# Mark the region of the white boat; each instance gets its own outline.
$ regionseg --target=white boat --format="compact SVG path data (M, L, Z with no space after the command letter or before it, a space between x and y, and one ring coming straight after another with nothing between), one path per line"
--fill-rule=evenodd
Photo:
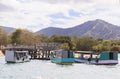
M11 63L24 62L30 61L30 54L29 56L28 51L24 51L10 50L5 50L5 60L7 63Z

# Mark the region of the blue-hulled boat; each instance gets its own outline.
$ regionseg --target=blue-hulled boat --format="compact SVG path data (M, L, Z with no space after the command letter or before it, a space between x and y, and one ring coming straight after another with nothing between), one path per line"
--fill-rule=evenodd
M58 64L63 64L67 65L68 64L72 64L74 61L73 51L60 49L61 50L55 50L51 51L51 57L50 58L51 62Z
M100 65L113 65L118 64L118 52L116 51L104 51L100 52L86 51L78 51L74 52L77 53L79 55L76 59L75 57L75 62L80 63L86 63Z

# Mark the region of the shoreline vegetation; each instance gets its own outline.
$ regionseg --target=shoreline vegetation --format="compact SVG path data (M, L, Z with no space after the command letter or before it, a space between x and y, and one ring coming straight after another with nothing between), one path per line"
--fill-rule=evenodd
M25 29L17 29L13 32L11 34L7 34L4 30L0 28L0 49L2 49L1 47L9 45L9 44L14 45L23 45L32 46L39 43L57 43L61 44L61 48L69 50L69 49L71 50L86 51L86 50L90 51L94 50L92 51L116 51L120 52L120 40L118 39L103 39L102 37L100 38L94 38L90 36L76 36L62 35L58 35L60 34L56 35L48 36L41 34L37 34Z
M8 44L17 46L20 45L31 46L41 43L56 43L60 44L59 48L66 49L66 50L83 51L87 51L85 50L92 51L118 51L120 54L120 40L118 39L114 40L116 39L109 39L95 38L88 36L74 36L58 35L46 36L42 34L36 34L26 29L17 29L13 32L11 34L7 34L4 30L0 28L0 49L3 49L5 45L6 48ZM1 52L0 50L0 56L1 56L5 55L1 53ZM120 59L120 56L119 57Z

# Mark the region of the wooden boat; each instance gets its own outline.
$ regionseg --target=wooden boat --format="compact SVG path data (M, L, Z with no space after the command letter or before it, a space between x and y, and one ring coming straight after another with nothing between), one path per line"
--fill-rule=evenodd
M113 65L118 64L118 52L114 51L107 51L99 52L85 51L78 51L74 52L76 53L80 56L76 58L75 57L75 62L80 63L86 63L100 65Z
M30 61L30 54L29 56L28 51L23 51L9 50L5 50L5 61L8 63L15 63L26 62Z
M50 58L51 62L58 64L62 64L65 65L63 64L67 65L72 64L74 61L73 51L60 49L61 50L55 50L51 51L51 57Z

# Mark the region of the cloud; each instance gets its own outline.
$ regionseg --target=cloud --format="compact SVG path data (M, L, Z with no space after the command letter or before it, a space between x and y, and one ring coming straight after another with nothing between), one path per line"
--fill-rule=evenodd
M21 3L27 3L33 1L31 0L15 0Z
M5 11L14 11L14 8L10 6L5 5L1 3L0 4L0 12Z
M51 26L57 27L61 27L66 28L74 26L82 23L89 20L100 19L101 19L105 20L109 22L120 26L119 17L120 19L120 9L119 11L120 5L119 0L82 0L0 0L0 25L11 26L16 28L20 28L19 27L31 29L31 30L36 31L43 28Z
M71 19L71 18L66 16L62 13L55 13L57 14L53 14L49 15L51 18L56 19Z
M46 2L52 4L67 4L65 3L69 4L67 3L73 3L86 2L92 2L92 0L36 0L34 1L42 2Z
M76 11L75 11L72 9L70 9L69 12L69 16L80 17L81 14L82 16L82 13L80 13Z

